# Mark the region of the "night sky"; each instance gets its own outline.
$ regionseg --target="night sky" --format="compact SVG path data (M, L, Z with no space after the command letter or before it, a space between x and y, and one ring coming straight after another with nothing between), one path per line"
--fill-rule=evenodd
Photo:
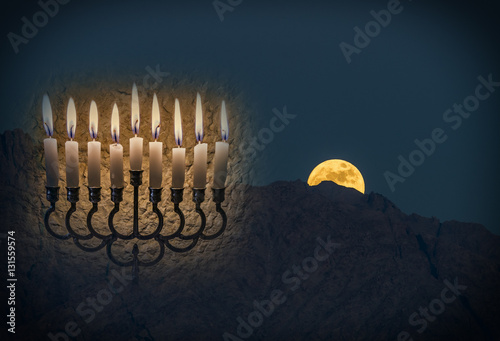
M355 165L364 176L367 194L372 191L383 194L405 212L451 220L482 223L491 231L500 234L497 209L500 167L498 148L500 144L500 83L500 52L499 48L500 14L496 1L401 1L399 7L392 1L254 1L220 0L228 9L219 16L212 1L85 1L73 0L59 7L58 13L31 38L17 46L18 54L9 40L9 31L21 36L24 16L33 23L33 17L41 8L37 1L18 1L3 8L0 23L3 34L1 54L1 71L2 131L21 127L28 100L45 92L39 85L41 80L68 74L88 73L102 70L117 74L124 70L143 70L146 77L148 67L173 74L191 74L206 78L221 77L244 94L256 123L255 137L264 128L268 128L276 109L293 117L282 131L276 132L269 143L259 143L256 185L264 185L277 180L305 180L317 164L329 159L344 159ZM355 38L357 26L364 33L366 24L375 19L370 12L387 11L388 7L394 12L385 27L371 24L370 41ZM391 190L384 173L389 172L399 176L400 155L407 161L412 154L417 167ZM415 140L423 141L435 137L434 151L412 153L417 147ZM340 47L341 42L356 51L346 58ZM477 90L478 84L489 83Z

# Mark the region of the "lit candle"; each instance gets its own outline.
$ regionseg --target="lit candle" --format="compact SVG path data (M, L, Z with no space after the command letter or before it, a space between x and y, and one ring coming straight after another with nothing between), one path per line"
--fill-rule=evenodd
M200 94L198 92L197 96L196 107L196 116L195 129L196 139L198 143L194 148L194 173L193 188L200 189L204 189L206 186L207 160L207 143L202 143L203 137L203 120L201 98Z
M229 144L227 143L229 132L229 127L227 117L226 109L224 100L222 101L221 114L221 123L220 127L221 131L222 142L216 142L215 148L214 165L214 171L213 188L218 189L225 188L225 183L227 175L227 168L228 154Z
M143 146L143 138L138 137L140 122L139 102L138 95L137 87L134 82L132 92L132 97L131 120L132 130L135 136L130 139L130 170L142 170Z
M123 163L123 146L119 142L119 117L118 108L115 102L112 113L111 131L112 139L114 143L110 145L110 172L111 188L123 188L124 184Z
M100 172L101 150L101 142L96 141L98 130L98 114L97 107L95 101L91 102L89 117L89 129L90 135L93 140L88 142L88 186L94 188L101 187L100 180Z
M150 188L161 188L162 182L162 142L156 142L159 136L160 130L160 117L159 106L156 94L155 92L153 99L152 114L152 133L154 142L149 142L149 160Z
M172 149L172 188L176 189L180 189L184 188L185 174L185 148L181 148L183 135L182 132L182 123L180 110L179 103L178 99L175 99L175 105L174 128L174 134L175 140L177 147Z
M42 108L43 120L43 124L46 132L49 138L44 139L45 162L46 168L46 186L51 187L58 187L59 173L58 159L57 146L57 139L52 138L53 132L53 124L52 111L50 102L49 98L46 93L43 97Z
M67 187L71 188L75 188L79 187L79 163L78 146L78 142L74 141L76 126L76 110L74 101L71 97L68 102L67 111L67 129L68 137L71 139L65 143L66 165L66 179Z

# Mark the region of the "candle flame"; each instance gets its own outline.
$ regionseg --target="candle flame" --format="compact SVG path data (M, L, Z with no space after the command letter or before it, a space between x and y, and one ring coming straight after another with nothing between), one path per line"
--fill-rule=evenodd
M221 136L223 141L227 141L229 136L229 127L226 110L225 101L222 101L221 114L221 125L220 123L221 129Z
M93 99L90 106L89 121L89 131L91 136L94 141L97 137L98 129L98 113L96 103Z
M134 82L132 90L132 98L131 117L132 131L136 136L139 132L140 120L139 103L138 92L136 84Z
M112 120L111 125L111 133L113 142L118 143L119 143L119 114L118 109L116 103L115 103L113 107L112 115L111 120Z
M68 135L71 140L75 137L76 123L76 111L75 104L73 98L70 97L67 108L67 131Z
M160 131L160 116L159 105L156 93L155 93L153 98L152 113L152 134L155 141L158 139Z
M52 111L50 101L48 94L44 94L42 103L43 125L47 135L51 137L53 134L53 124Z
M178 99L175 99L175 105L174 126L174 132L176 144L177 146L181 146L182 144L183 135L182 130L182 123L180 110L179 103Z
M203 119L202 108L201 97L199 93L197 93L196 108L196 119L195 130L196 138L197 142L202 142L203 138Z

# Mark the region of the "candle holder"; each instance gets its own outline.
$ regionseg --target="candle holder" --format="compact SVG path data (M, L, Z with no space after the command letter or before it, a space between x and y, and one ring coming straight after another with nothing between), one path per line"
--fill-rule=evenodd
M205 201L205 189L193 189L193 201L201 221L200 225L196 228L194 233L187 235L183 233L185 226L185 217L179 206L183 199L183 189L171 188L171 200L174 206L174 212L178 215L179 223L174 232L168 235L163 235L164 218L158 206L162 199L162 188L149 188L149 199L152 204L152 211L157 216L158 224L156 228L152 233L144 235L139 232L139 188L142 184L142 171L130 170L130 182L134 189L133 200L134 200L132 233L126 235L117 231L114 218L120 209L120 204L123 200L123 188L111 188L111 201L115 204L108 217L108 228L110 233L105 235L97 232L92 223L93 216L98 210L101 199L101 187L89 187L89 201L93 204L87 215L87 234L79 234L71 227L71 216L77 209L77 204L79 200L79 188L73 188L67 187L67 200L71 204L66 214L65 220L66 234L57 234L50 225L50 215L55 211L56 203L59 199L59 187L46 187L46 198L51 203L45 214L44 223L48 233L58 239L64 240L72 238L76 246L87 252L96 252L106 247L107 256L116 265L126 267L131 266L134 277L137 278L140 266L148 267L157 264L163 257L165 253L165 247L174 252L186 252L194 248L200 240L209 240L219 237L224 231L227 224L227 216L220 204L224 201L224 189L213 189L213 197L216 207L216 212L220 215L222 223L214 234L205 234L206 216L200 205ZM133 240L154 240L159 245L159 253L152 261L142 261L139 257L139 247L135 242L132 251L132 259L127 261L118 260L113 254L113 244L118 240ZM81 240L89 240L92 239L101 240L97 246L89 247L80 243ZM181 247L172 244L173 239L190 243Z

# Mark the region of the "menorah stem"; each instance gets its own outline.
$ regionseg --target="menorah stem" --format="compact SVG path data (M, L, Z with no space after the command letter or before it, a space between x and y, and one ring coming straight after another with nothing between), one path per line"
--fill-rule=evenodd
M133 223L133 230L132 234L135 238L139 238L139 215L138 211L139 201L139 187L142 183L142 176L143 170L130 170L130 181L134 188L134 194L133 198L134 202Z
M134 186L134 199L133 197L134 203L133 230L133 235L137 238L139 235L139 222L138 224L139 219L138 208L139 204L138 199L138 194L139 188L138 186Z

